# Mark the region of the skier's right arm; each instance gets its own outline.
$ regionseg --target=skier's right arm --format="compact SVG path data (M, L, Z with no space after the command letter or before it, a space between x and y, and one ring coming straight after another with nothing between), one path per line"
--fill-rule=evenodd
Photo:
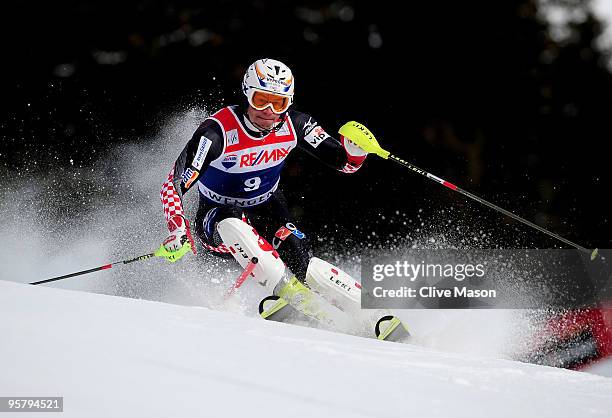
M182 198L183 194L192 188L212 161L219 157L223 150L224 138L220 127L215 121L208 119L200 125L177 159L166 180L163 184L160 194L165 218L167 222L170 235L164 240L163 245L168 251L178 251L186 241L190 241L192 250L195 255L195 246L189 228L189 223L186 218Z

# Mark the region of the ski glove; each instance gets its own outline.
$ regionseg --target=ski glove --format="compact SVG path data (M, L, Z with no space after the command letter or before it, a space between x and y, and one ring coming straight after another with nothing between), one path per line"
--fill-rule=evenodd
M347 139L363 151L363 152L376 154L383 158L387 159L390 153L381 147L372 133L363 125L357 122L352 121L346 123L339 129L339 133L343 136L345 140ZM345 149L350 152L345 142Z
M346 152L348 160L348 163L355 167L361 166L367 157L368 153L359 147L359 146L349 139L342 135L340 135L340 139L343 146Z
M188 221L183 217L179 215L174 215L168 222L168 229L170 233L161 246L156 255L162 256L173 262L177 261L190 250L196 255L195 243L191 234Z

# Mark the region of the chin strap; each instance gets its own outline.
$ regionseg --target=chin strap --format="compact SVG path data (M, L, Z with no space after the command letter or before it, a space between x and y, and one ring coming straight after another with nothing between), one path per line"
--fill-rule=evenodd
M285 124L287 112L286 112L280 115L280 121L272 128L271 132L276 132L280 130L283 126Z

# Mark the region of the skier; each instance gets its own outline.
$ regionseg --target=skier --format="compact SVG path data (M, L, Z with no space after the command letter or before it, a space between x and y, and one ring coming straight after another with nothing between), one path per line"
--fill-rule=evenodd
M196 251L189 223L185 216L182 195L197 185L199 196L199 207L194 222L195 234L204 248L219 255L227 254L229 250L221 241L216 229L218 222L229 217L241 218L251 224L261 236L269 240L298 280L303 283L310 256L306 235L298 229L286 206L285 199L279 188L280 173L287 157L295 148L305 151L324 163L344 173L355 173L362 165L368 154L343 135L336 139L328 134L310 115L290 109L294 98L294 76L288 66L274 59L259 59L249 66L243 78L242 89L246 99L244 105L224 107L203 121L178 157L161 190L161 198L165 217L168 224L169 236L162 242L165 249L180 258L189 250L183 247L187 241L195 255Z

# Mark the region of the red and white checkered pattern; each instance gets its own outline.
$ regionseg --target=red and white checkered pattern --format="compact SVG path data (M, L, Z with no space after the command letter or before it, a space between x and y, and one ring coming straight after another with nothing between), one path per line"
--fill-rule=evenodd
M223 244L218 245L220 246L215 247L211 245L204 242L202 242L203 247L210 251L212 251L218 253L230 253L230 249Z
M170 221L174 216L179 215L184 217L184 212L181 199L176 190L173 183L174 175L174 167L169 174L166 182L164 183L160 192L160 196L162 203L165 217L166 221Z
M361 163L359 166L353 166L352 164L348 163L346 163L343 168L339 170L339 171L350 174L355 172L361 167Z

